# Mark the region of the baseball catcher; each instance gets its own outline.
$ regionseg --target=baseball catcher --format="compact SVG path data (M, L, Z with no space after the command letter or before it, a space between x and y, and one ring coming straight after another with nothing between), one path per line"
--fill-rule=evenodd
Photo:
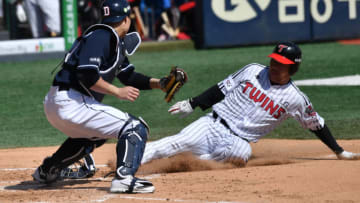
M128 57L134 54L141 42L140 35L136 32L128 33L131 24L130 13L131 8L126 0L104 0L101 7L102 17L102 24L96 24L90 27L76 40L64 59L61 70L57 72L49 91L44 100L44 109L47 119L51 125L68 136L55 153L45 159L32 175L35 181L48 184L55 182L61 178L79 178L92 176L96 170L94 166L91 154L95 149L101 146L109 139L117 139L116 152L116 174L111 183L110 192L117 193L151 193L155 191L154 185L150 181L134 177L141 163L142 158L149 132L149 128L144 120L114 107L101 103L105 95L111 95L121 100L132 102L139 97L140 90L162 89L167 92L167 101L170 101L174 94L183 84L187 77L185 73L175 68L167 79L154 78L135 71L135 66L130 63ZM74 163L84 158L88 166L77 168L68 168ZM118 87L111 83L117 78L124 86ZM183 76L177 78L178 73Z
M173 98L174 96L185 83L187 82L188 78L186 72L182 69L175 66L176 67L172 67L172 68L169 75L160 79L160 84L161 88L165 93L166 91L165 100L166 102L170 102Z

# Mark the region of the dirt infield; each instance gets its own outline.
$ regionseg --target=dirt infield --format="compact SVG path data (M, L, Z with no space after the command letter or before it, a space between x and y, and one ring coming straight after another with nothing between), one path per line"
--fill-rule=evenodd
M70 180L58 182L50 186L47 186L33 182L30 175L41 162L44 157L54 152L57 147L5 149L0 150L0 202L44 202L48 203L57 202L104 202L108 203L119 202L130 202L134 203L147 202L151 203L164 202L260 202L324 202L328 203L339 202L360 202L360 161L346 161L336 160L335 156L318 140L282 140L266 139L252 145L253 149L253 156L245 168L239 164L222 164L211 162L200 161L186 154L177 157L155 161L141 167L139 171L140 176L151 180L156 188L156 192L152 194L113 194L108 192L112 177L103 178L104 174L110 171L115 158L115 144L107 144L96 151L94 155L100 170L93 178L85 180ZM338 141L346 150L360 152L360 140L342 141Z

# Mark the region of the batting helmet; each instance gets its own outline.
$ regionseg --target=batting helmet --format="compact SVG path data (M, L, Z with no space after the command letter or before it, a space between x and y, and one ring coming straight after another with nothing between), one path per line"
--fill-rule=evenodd
M290 70L289 71L290 75L294 75L298 70L301 62L301 56L302 54L300 49L295 43L291 42L282 42L278 44L274 47L273 53L272 53L267 57L269 57L275 60L280 63L285 64L290 64L291 66Z
M104 1L101 8L102 18L102 23L106 24L115 23L122 21L125 17L130 15L130 6L127 1L128 0L104 0Z

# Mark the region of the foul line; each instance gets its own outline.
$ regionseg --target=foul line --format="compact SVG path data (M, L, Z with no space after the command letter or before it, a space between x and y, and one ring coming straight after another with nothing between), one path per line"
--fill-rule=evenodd
M194 202L211 203L246 203L244 202L238 202L220 201L212 201L194 200L187 200L179 199L161 198L152 198L128 196L121 196L116 198L125 199L142 200L154 201L158 201L175 202Z
M213 203L244 203L246 202L241 202L219 201L211 201L197 200L173 199L169 198L147 197L140 197L125 195L124 197L124 195L120 193L118 194L106 194L95 199L94 199L89 202L104 202L110 199L127 199L145 201L150 201L173 202L183 202L185 203L190 202ZM0 181L0 192L17 192L17 190L13 190L5 189L10 186L8 185L11 184L17 184L23 182L23 180L19 181L20 180L14 180L10 181ZM1 168L0 170L3 171L16 171L33 170L36 168ZM141 178L150 179L155 179L161 176L161 174L153 174L148 176L144 176ZM86 180L105 180L109 181L113 178L104 178L100 177L98 178L89 178ZM30 185L30 187L35 188L41 187L45 185L41 183L37 183L39 184ZM91 190L93 189L79 188L75 188L71 189L73 190L82 191L80 190L86 191ZM53 189L50 191L64 191L61 189ZM97 167L105 167L108 165L97 165ZM81 202L85 203L90 201L80 201L78 202L82 203ZM51 201L46 201L49 203L51 203Z
M37 168L0 168L0 171L21 171L30 170L34 170ZM96 165L97 168L109 167L107 166L109 165L104 164L106 165Z

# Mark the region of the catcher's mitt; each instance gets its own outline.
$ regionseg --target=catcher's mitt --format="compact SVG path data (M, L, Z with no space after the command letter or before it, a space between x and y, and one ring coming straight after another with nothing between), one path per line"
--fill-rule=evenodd
M176 92L187 82L188 78L186 72L182 69L175 66L176 67L172 67L169 75L160 79L160 84L161 88L165 93L166 91L165 100L166 102L170 102L173 98Z

